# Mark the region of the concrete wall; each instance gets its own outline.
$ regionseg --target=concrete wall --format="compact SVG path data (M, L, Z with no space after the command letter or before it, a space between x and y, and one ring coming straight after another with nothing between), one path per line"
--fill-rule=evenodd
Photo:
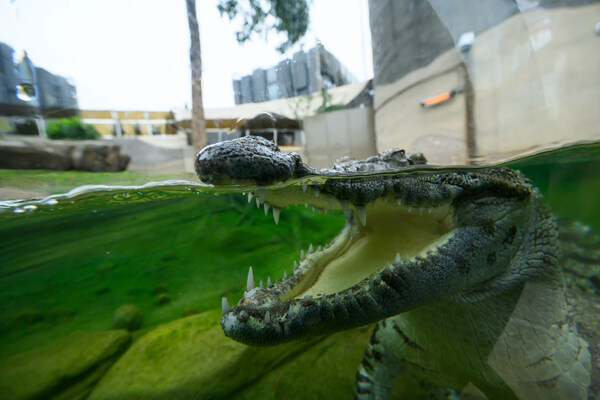
M425 64L420 59L430 54L427 49L420 50L410 46L403 48L396 75L392 74L393 62L383 69L375 67L375 96L374 100L377 147L379 151L392 147L400 147L412 151L422 151L432 163L461 164L467 162L467 120L469 114L474 124L475 141L473 150L476 157L501 157L579 140L600 140L600 50L600 37L593 32L600 13L600 2L588 5L564 8L542 7L510 15L510 9L505 10L506 20L479 19L496 25L481 30L468 54L462 54L453 46L445 49L437 43L434 47L441 52ZM379 28L372 26L375 62L377 34L383 37L383 48L376 50L383 52L394 43L390 38L399 30L382 31L386 21L379 21ZM431 108L421 108L421 100L452 89L459 91L450 101ZM467 70L473 85L473 112L467 114L464 90ZM395 18L391 10L388 16L381 12L378 18ZM420 13L435 22L428 9ZM439 26L432 22L433 30L439 34ZM458 35L450 29L447 38ZM391 26L400 22L386 22Z
M362 107L318 114L304 119L304 129L306 136L306 162L314 168L324 168L329 166L338 159L344 156L349 156L360 159L376 154L374 136L373 112L371 107Z

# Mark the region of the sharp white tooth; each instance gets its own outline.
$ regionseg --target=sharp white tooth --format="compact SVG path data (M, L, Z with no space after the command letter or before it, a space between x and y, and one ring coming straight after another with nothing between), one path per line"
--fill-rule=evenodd
M270 276L268 276L267 283L267 287L269 288L273 286L271 280Z
M283 276L282 282L283 281L284 281L288 279L287 273L284 269Z
M261 279L259 282L259 286L260 288L264 288L263 283L263 282Z
M256 204L257 208L259 208L261 203L259 197L256 197Z
M355 206L356 211L359 219L364 227L365 225L366 227L367 213L366 207L362 206Z
M248 203L250 203L254 195L252 195L254 194L250 192L249 194L248 192Z
M302 185L302 189L305 193L307 189L307 185L305 184Z
M226 297L223 297L222 300L222 313L224 314L230 311L231 309L231 308Z
M317 186L313 186L313 189L315 197L319 197L320 193L320 188Z
M419 207L418 211L419 213L419 215L423 215L424 210L423 207Z
M316 210L314 206L312 206L312 211L315 212L316 212Z
M349 203L348 200L340 200L340 203L342 207L342 209L347 218L350 218L351 216L351 211L349 207Z
M298 268L298 265L297 261L294 260L294 272L295 274Z
M271 322L270 314L268 310L265 314L264 319L265 324L270 324Z
M322 250L322 246L318 246L317 251L318 252Z
M334 301L335 303L339 303L341 302L341 298L339 294L340 293L336 293L334 297Z
M305 208L308 208L308 204L306 203L304 203Z
M252 268L250 265L247 281L247 290L248 292L253 289L255 285L254 286L253 272Z
M400 253L397 253L395 259L394 264L401 264L402 262Z
M261 204L262 203L265 201L266 191L265 189L257 189L257 196L260 200Z
M314 250L312 242L309 246L308 250L307 255L313 253Z
M275 224L278 225L279 221L280 214L281 210L281 208L277 207L273 207L273 215Z
M265 216L269 214L268 213L270 206L269 204L265 202L264 204L264 208Z
M402 206L402 198L398 197L397 199L396 197L396 201L398 206Z
M405 207L407 208L408 213L412 213L413 208L414 207L410 206Z
M431 214L432 214L433 210L433 207L429 207L428 209L428 213Z
M334 202L334 198L333 195L329 194L327 196L328 202L330 207L333 207Z
M301 250L300 260L301 262L304 261L305 257L305 255L304 250Z
M410 262L410 257L408 254L405 259L405 262L408 262L406 263Z

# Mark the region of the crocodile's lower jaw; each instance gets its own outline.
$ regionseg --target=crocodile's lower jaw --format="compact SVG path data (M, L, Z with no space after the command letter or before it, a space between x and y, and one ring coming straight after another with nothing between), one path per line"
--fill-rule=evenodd
M345 208L347 223L337 237L323 249L313 250L312 245L306 253L302 252L300 264L294 266L294 274L273 285L269 280L266 287L255 287L252 269L249 274L247 290L238 305L230 310L227 300L223 299L223 316L221 322L225 333L234 339L250 344L274 343L293 339L302 336L295 327L316 322L322 327L348 318L349 307L358 302L361 308L372 301L370 292L386 285L384 281L390 277L391 271L406 268L419 268L420 263L436 253L452 235L455 224L449 203L421 207L397 204L393 199L380 198L371 203L368 208ZM369 313L369 321L386 317L373 308Z

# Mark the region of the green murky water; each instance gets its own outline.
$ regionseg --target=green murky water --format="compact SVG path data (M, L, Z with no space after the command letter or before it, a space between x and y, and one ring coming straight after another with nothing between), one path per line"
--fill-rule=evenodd
M255 280L280 279L285 268L290 274L293 262L310 243L325 244L337 234L344 222L341 212L317 213L302 206L283 210L279 226L274 225L272 215L249 204L241 193L220 193L196 182L168 181L133 187L90 186L78 188L66 194L25 201L0 201L0 359L13 360L16 354L31 351L67 337L75 331L104 332L114 327L114 312L123 305L135 305L142 314L141 327L132 334L134 340L151 331L161 324L219 308L223 296L233 301L242 297L249 265L253 265ZM600 232L600 144L577 145L511 162L509 166L520 169L539 187L557 215L581 221ZM205 322L210 327L218 327L218 313L214 312ZM10 364L0 363L0 377L10 375ZM269 386L280 385L275 376ZM354 381L353 373L343 384ZM362 353L361 343L356 343L358 353ZM356 364L343 367L353 371Z

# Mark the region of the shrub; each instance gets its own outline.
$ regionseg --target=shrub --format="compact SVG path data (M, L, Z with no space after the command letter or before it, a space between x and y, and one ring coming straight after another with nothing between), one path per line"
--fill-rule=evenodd
M78 117L72 117L68 118L63 118L49 122L46 129L48 138L51 139L67 139L82 140L99 139L101 136L97 130L92 125L86 124Z

